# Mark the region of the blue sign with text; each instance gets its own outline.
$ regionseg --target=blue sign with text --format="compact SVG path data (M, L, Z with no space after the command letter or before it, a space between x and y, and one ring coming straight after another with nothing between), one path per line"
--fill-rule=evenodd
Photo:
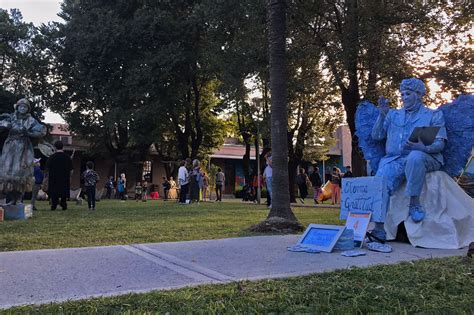
M371 221L376 222L384 222L385 220L389 199L387 184L385 178L381 177L359 177L355 178L343 178L342 182L341 197L341 206L340 219L345 220L347 219L349 212L368 213L372 213L371 217Z

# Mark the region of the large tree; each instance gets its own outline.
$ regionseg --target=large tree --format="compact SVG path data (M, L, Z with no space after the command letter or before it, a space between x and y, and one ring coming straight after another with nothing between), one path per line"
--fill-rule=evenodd
M288 174L288 149L287 140L288 122L287 101L288 93L287 89L288 85L288 81L286 54L286 1L282 0L267 0L268 22L269 68L270 78L271 104L271 128L273 173L272 182L272 206L266 221L262 222L253 229L256 230L302 230L302 226L298 221L290 207L289 185Z
M61 15L65 24L56 24L44 30L45 36L51 42L52 60L55 65L50 86L54 92L50 97L52 108L61 113L72 129L87 139L92 145L94 151L104 153L125 166L144 159L150 145L154 144L161 158L167 160L180 158L204 156L223 141L223 124L215 109L218 103L215 94L218 84L209 65L208 46L206 40L205 9L192 2L150 2L140 0L124 1L77 1L67 0L63 3Z
M375 102L377 96L383 92L395 90L401 79L414 73L411 60L417 57L416 53L423 48L434 34L439 25L437 14L441 6L430 3L415 2L340 0L326 0L324 1L295 1L295 5L301 6L297 17L307 22L307 32L313 36L313 41L307 44L316 46L323 51L325 67L330 73L333 84L339 88L342 101L353 140L352 145L352 166L356 175L361 175L365 173L365 162L358 148L358 140L355 134L355 114L359 101L365 98Z
M44 104L39 96L44 93L44 88L48 73L41 70L45 68L46 61L38 44L38 33L33 24L24 22L20 11L16 9L8 11L0 9L0 112L9 112L13 110L13 104L20 98L28 98L32 104L32 113L40 119L45 109Z

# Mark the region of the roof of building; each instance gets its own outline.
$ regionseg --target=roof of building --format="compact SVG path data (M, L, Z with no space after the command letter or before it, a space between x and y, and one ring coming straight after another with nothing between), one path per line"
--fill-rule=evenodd
M236 159L242 159L245 153L245 146L241 144L225 144L221 147L211 155L211 158ZM254 146L251 146L250 153L250 157L251 161L256 159L255 153L256 151Z
M234 159L242 159L245 152L245 145L241 143L235 138L226 138L224 145L219 148L211 155L211 158ZM49 124L52 126L51 135L56 136L74 136L68 129L66 124L54 123ZM350 141L350 132L348 132L348 126L342 126L336 130L336 137L339 139L347 138L347 136ZM334 147L330 148L329 155L342 155L343 147L342 149L343 144L341 140L338 140L338 143ZM250 151L250 160L256 160L255 151L255 147L252 143ZM153 151L153 148L150 149Z
M51 135L60 136L70 136L72 135L68 128L67 124L57 123L51 123L48 125L52 126L52 129L50 133Z

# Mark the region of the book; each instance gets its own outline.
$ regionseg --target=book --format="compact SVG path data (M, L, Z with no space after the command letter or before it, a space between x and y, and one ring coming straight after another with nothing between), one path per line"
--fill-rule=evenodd
M432 144L433 143L440 128L439 126L426 126L422 127L415 127L409 138L409 141L414 142L418 142L418 137L423 143L423 144L427 146Z

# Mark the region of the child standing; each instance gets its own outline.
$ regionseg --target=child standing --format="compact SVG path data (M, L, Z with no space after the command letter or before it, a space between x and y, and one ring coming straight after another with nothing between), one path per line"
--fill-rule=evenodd
M142 185L142 201L145 202L147 201L148 197L148 182L149 181L145 180Z
M206 173L203 172L202 175L202 195L203 201L207 201L208 200L209 182L209 178Z
M135 188L135 198L136 202L137 202L142 199L143 189L143 188L140 182L137 182Z
M94 166L94 164L91 160L86 163L86 171L83 172L84 185L86 189L87 200L88 204L89 210L95 210L96 194L96 185L99 180L99 177L97 173L93 170Z

